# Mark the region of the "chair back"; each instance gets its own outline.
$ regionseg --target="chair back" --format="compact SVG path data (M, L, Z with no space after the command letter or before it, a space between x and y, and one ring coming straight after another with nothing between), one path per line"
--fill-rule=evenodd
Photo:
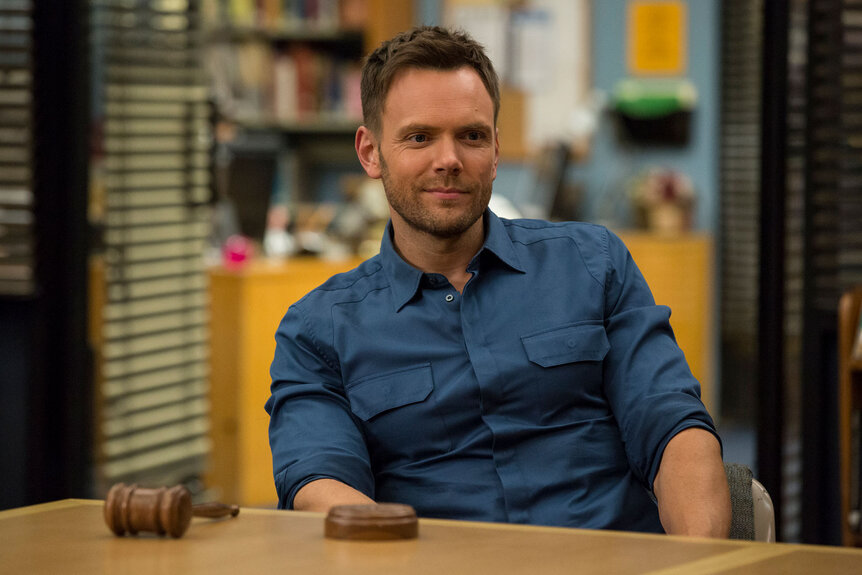
M751 469L745 465L736 463L726 463L725 467L730 493L732 509L732 517L730 535L731 539L751 540L767 542L775 542L775 531L774 508L771 498L762 484L754 478Z

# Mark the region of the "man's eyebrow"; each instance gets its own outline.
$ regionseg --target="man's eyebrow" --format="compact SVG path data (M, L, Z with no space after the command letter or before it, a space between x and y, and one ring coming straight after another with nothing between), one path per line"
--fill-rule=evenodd
M475 123L468 124L459 129L461 131L480 131L489 132L493 130L489 124L482 122L477 122Z
M396 133L400 136L417 132L433 133L441 131L441 128L433 125L416 123L411 123L400 128ZM484 122L477 122L464 125L457 128L457 132L473 131L492 132L493 128L488 124Z
M410 133L419 132L431 132L438 131L441 129L431 125L415 123L411 123L401 127L397 132L398 135L405 135Z

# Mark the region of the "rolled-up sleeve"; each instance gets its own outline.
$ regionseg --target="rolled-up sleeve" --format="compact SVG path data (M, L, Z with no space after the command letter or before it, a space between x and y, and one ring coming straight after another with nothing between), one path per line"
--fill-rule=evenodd
M698 427L708 430L718 437L714 424L700 398L700 385L691 372L682 351L677 344L669 322L670 309L665 306L657 306L645 280L622 241L611 232L606 232L607 265L605 280L605 325L611 348L607 356L605 376L605 391L620 428L631 467L647 488L651 489L666 445L674 435L687 428Z
M299 304L293 304L282 320L276 333L276 351L271 367L271 395L264 407L270 416L269 436L273 459L273 470L280 508L292 508L296 492L308 482L321 478L336 479L372 497L374 493L374 480L363 436L354 419L345 395L335 356L316 336L315 326L307 318Z

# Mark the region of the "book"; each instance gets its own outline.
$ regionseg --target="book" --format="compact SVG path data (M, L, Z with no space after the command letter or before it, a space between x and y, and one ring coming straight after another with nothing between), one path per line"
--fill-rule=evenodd
M862 477L862 457L860 457L860 451L862 451L862 433L860 433L860 425L862 425L862 414L859 409L854 409L851 415L851 424L850 485L850 497L848 514L846 520L850 530L857 533L862 532L862 487L860 480Z
M298 105L297 96L297 68L295 60L291 55L280 51L275 58L274 66L273 89L273 111L276 119L282 121L296 121Z
M318 104L320 100L319 85L319 55L307 45L297 44L290 48L290 53L295 63L297 80L296 87L297 117L301 120L309 120L319 109Z
M853 345L851 355L854 359L858 361L862 361L862 313L861 311L858 320L856 334Z

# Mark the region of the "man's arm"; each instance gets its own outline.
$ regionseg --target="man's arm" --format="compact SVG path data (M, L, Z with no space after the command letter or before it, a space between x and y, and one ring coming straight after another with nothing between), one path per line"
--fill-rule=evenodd
M374 504L373 500L359 491L337 480L324 478L312 481L298 490L294 498L294 510L327 512L332 507L336 505L361 504Z
M710 432L699 428L687 428L676 435L667 443L654 483L654 492L658 501L659 513L662 524L668 534L727 538L729 533L731 518L731 507L729 490L718 441Z
M323 342L331 339L325 335L330 326L318 316L307 318L300 302L290 307L276 333L276 348L271 370L271 395L265 406L270 416L269 436L272 453L275 484L280 508L297 508L298 486L310 477L336 478L364 493L374 493L374 480L367 448L362 434L352 416L332 350ZM314 309L328 310L325 300L321 302L313 292L302 301ZM323 340L314 336L324 332Z

